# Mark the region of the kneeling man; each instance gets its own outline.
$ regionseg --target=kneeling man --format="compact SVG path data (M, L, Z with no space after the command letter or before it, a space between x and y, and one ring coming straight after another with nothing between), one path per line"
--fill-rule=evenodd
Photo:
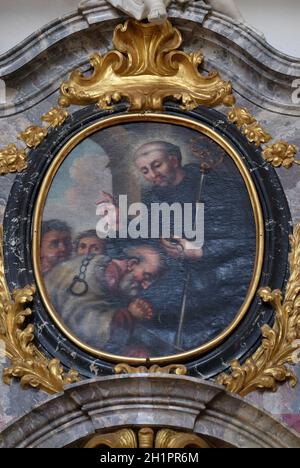
M140 292L149 288L163 272L164 268L159 251L152 246L142 245L125 249L124 256L120 259L100 255L74 258L55 267L45 278L46 288L57 313L67 327L80 339L90 346L103 350L114 337L120 337L120 330L116 331L114 327L124 327L124 335L123 346L127 345L136 320L151 320L153 313L151 304L143 299L136 299Z

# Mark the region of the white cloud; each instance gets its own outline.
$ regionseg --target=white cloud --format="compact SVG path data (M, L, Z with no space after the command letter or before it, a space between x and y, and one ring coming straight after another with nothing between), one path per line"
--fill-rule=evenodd
M99 200L101 191L112 193L112 177L110 169L107 167L109 163L109 159L98 144L98 154L85 154L82 156L77 156L69 170L69 174L64 173L64 178L70 178L72 185L66 189L61 198L58 202L57 193L53 199L56 202L51 202L51 192L58 188L58 184L54 184L49 193L49 200L46 205L44 215L44 220L55 219L59 219L68 223L76 232L88 229L95 229L98 219L96 216L96 202ZM63 164L60 171L64 170Z

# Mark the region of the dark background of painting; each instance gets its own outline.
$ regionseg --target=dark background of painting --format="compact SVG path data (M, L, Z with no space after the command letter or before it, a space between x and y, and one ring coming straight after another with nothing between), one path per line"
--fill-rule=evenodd
M5 217L5 257L7 268L7 278L10 288L21 287L35 281L32 269L31 250L31 239L32 219L35 201L41 183L51 161L68 140L81 129L88 126L96 120L118 113L126 112L126 105L118 105L113 112L103 112L93 106L78 112L72 116L62 128L53 131L45 142L36 150L31 152L29 168L27 172L18 176L10 196ZM166 106L166 113L180 115L205 122L230 141L243 157L250 170L259 195L265 218L266 245L263 274L259 285L282 289L286 280L288 253L288 235L290 231L290 222L289 211L283 191L274 170L264 163L259 149L249 144L236 128L225 121L223 116L217 112L205 109L182 113L178 106L171 104ZM187 363L191 374L209 378L227 369L233 359L246 359L258 345L261 339L260 326L265 323L273 323L273 310L256 298L253 302L248 314L240 325L230 337L218 347L193 362ZM93 376L91 366L97 366L99 373L113 373L113 366L85 353L65 338L52 322L37 293L33 306L33 318L40 347L50 355L60 359L66 367L76 367L84 376Z
M169 270L159 281L142 295L153 303L156 313L151 323L141 323L137 325L133 338L138 344L141 340L147 347L152 357L163 356L197 348L216 337L229 326L237 315L247 295L254 269L256 249L256 228L250 200L246 187L232 160L227 156L223 164L205 176L205 183L201 200L205 203L205 229L204 254L202 259L196 262L169 261ZM190 275L185 318L182 333L181 351L172 346L176 341L176 335L179 324L185 282L188 270ZM164 345L163 341L168 342L169 346Z

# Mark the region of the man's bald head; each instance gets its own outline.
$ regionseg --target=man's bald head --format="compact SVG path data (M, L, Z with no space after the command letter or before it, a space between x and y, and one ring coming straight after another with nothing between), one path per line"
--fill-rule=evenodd
M184 172L182 168L182 156L180 148L170 143L162 141L154 141L142 145L134 154L135 165L146 180L151 183L158 186L174 186L180 183L184 176Z
M155 248L147 245L136 246L127 248L124 252L127 259L129 272L133 272L132 273L134 280L138 282L140 286L144 289L148 289L155 280L163 273L165 269L165 265L161 255L159 251Z
M181 165L182 159L182 155L181 151L179 147L171 143L163 141L152 141L154 142L149 142L144 144L136 150L135 154L134 155L134 159L136 160L140 157L147 156L153 152L155 151L159 151L164 152L166 156L174 156L178 161Z

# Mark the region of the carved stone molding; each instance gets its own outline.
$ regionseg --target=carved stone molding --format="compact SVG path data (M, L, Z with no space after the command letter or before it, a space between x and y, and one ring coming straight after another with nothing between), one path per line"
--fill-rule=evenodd
M172 0L106 0L118 9L139 21L147 18L149 22L154 22L159 23L168 18L168 8ZM238 21L243 21L243 18L234 0L204 0L204 3L209 5L212 9L212 11L215 11L230 17ZM97 6L102 1L92 0L84 0L80 2L80 6L83 7ZM173 0L173 4L179 4L183 9L188 3L192 4L196 2L193 0Z
M220 69L225 79L234 81L236 91L261 107L274 111L296 116L300 116L300 106L292 102L291 97L293 80L300 78L300 61L287 56L275 50L250 28L221 15L210 13L210 8L201 2L196 2L184 9L172 4L169 9L169 16L175 26L184 33L185 48L201 49L206 57L207 66L211 69ZM62 79L68 75L72 69L82 66L85 71L90 68L87 55L99 50L104 54L107 50L107 44L113 30L117 23L124 19L123 15L103 0L98 6L82 8L77 12L55 21L36 33L13 49L0 57L0 77L6 78L8 89L13 91L13 100L9 100L6 106L0 106L0 115L12 115L35 105L57 90ZM21 77L17 72L23 67ZM259 90L256 84L259 79L260 85Z
M12 49L0 56L0 76L3 77L10 75L24 66L51 47L74 34L83 32L96 25L101 24L101 30L108 27L112 30L115 24L112 20L117 20L117 24L127 18L127 16L113 7L105 0L99 0L96 5L83 5L79 6L78 11L71 13L53 21L34 33ZM169 18L181 18L189 20L196 19L200 24L210 11L210 7L206 6L201 2L197 2L190 5L183 11L181 7L177 5L171 5Z
M236 4L235 0L203 0L212 7L212 10L220 13L230 17L238 21L244 21L243 17L237 5Z
M68 446L84 439L89 440L98 435L115 433L125 427L132 431L130 438L131 442L136 441L135 434L142 428L149 428L155 432L167 427L171 431L190 433L205 440L211 437L239 448L297 448L300 444L300 437L260 410L240 398L227 393L224 389L214 384L189 377L158 375L151 374L146 376L121 376L101 378L91 381L79 383L67 388L64 392L36 408L33 412L24 416L5 429L0 435L0 447L41 448L51 447L60 448ZM144 436L144 443L150 443L153 437L149 431ZM160 440L169 441L175 436L169 432Z

